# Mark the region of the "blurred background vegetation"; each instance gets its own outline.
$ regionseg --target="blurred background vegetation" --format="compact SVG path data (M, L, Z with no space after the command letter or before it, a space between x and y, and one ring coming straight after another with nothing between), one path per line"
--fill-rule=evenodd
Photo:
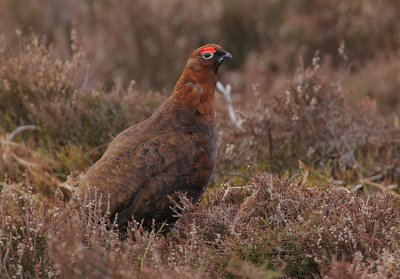
M191 51L204 43L218 43L233 54L235 59L223 65L220 71L222 84L231 84L234 104L244 130L237 130L229 119L224 98L217 93L219 150L217 168L212 187L206 196L199 214L212 223L215 217L201 215L219 208L211 196L222 189L246 185L250 179L262 170L283 177L302 176L300 184L318 192L328 186L343 187L364 197L383 192L398 197L400 179L400 5L393 0L339 0L335 1L313 0L192 0L96 0L1 0L0 5L0 192L2 201L9 199L6 193L30 189L28 194L46 200L46 208L59 199L69 200L69 193L82 173L101 156L111 139L123 129L148 117L169 95ZM214 253L223 253L218 259L220 265L212 267L211 276L226 276L226 265L232 274L247 276L245 270L256 276L276 276L272 273L259 273L258 267L280 271L286 276L325 274L338 278L335 270L350 271L354 266L372 274L375 269L353 262L356 250L344 249L341 253L346 264L332 263L332 270L326 267L335 259L335 248L330 247L303 261L305 255L304 244L297 246L304 238L304 230L313 228L313 216L309 215L305 229L293 234L279 226L267 226L272 234L281 233L282 238L272 240L274 246L294 244L285 255L270 249L271 239L260 239L256 232L248 233L254 238L242 240L250 246L236 245L223 252L208 244L207 234L196 240ZM21 264L23 275L30 276L46 273L44 269L61 260L42 247L36 258L31 254L23 265L17 261L0 266L0 270L16 273ZM390 257L400 263L399 250L392 254L364 253L365 261ZM4 259L6 252L20 255L19 244L30 245L23 237L12 250L0 249L0 259ZM204 255L200 255L199 265L188 264L190 271L209 265ZM232 253L244 261L234 266L229 262ZM240 197L232 206L236 210L248 202ZM260 187L266 183L267 176L263 174L256 184ZM10 222L3 213L2 232ZM187 236L192 233L190 221L186 221ZM34 266L43 262L43 270L36 272ZM172 236L171 245L184 245ZM152 235L147 235L145 243L155 241ZM393 238L389 241L395 248L399 239ZM287 180L275 182L286 188ZM46 213L35 211L38 220ZM331 228L334 222L330 219L326 228ZM108 262L110 266L116 267L118 262ZM42 235L50 228L44 225ZM245 253L243 246L254 252ZM376 204L385 204L380 197ZM17 228L11 235L20 233Z

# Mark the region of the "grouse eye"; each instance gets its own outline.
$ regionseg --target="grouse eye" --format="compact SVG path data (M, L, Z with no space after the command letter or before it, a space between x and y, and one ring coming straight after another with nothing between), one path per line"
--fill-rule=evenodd
M209 52L204 52L202 55L203 58L206 59L211 59L213 56L213 54Z

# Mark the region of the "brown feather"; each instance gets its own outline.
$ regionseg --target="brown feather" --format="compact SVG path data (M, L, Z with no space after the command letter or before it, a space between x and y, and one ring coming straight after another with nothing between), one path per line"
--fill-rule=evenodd
M123 225L132 218L149 223L153 218L157 222L161 221L174 222L171 209L172 204L170 198L177 198L179 194L184 194L194 202L198 201L211 179L215 168L216 149L214 91L217 78L217 70L220 63L216 64L215 59L207 61L198 53L205 47L212 47L224 54L219 45L208 45L195 50L189 59L178 81L172 94L151 117L144 121L123 131L113 140L104 154L88 171L80 184L80 192L83 196L88 189L97 189L103 197L103 210L106 211L109 198L111 219L118 213L117 222Z

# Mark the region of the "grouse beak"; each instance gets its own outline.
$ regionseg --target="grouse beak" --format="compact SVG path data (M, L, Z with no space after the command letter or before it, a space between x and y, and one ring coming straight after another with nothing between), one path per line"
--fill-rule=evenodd
M218 50L217 53L219 57L218 60L218 64L221 64L224 60L231 59L233 58L231 54L228 52L222 50Z

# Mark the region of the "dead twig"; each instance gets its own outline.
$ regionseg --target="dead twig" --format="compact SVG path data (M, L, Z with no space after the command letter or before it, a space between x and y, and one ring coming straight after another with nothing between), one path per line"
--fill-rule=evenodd
M151 245L156 236L160 234L165 225L165 223L162 223L161 227L155 233L150 239L146 248L143 255L140 259L141 260L140 269L142 271L144 267L144 262L146 258L146 256Z
M233 104L231 94L231 86L232 85L228 84L224 87L222 83L221 82L217 82L216 86L218 90L224 97L226 101L228 112L231 121L234 125L234 126L240 130L243 130L241 123L238 118L233 107Z
M22 132L29 130L29 131L38 130L39 128L35 125L24 125L16 128L12 133L8 135L7 140L11 142L15 139L16 136Z
M393 185L390 185L390 187L386 187L378 183L370 181L371 180L365 179L360 179L360 183L363 184L364 184L377 188L383 192L383 193L387 193L392 195L398 198L400 198L400 194L397 193L390 189L391 187L392 189L394 188Z
M227 188L224 193L222 200L226 200L225 199L230 191L230 190L237 189L241 189L239 190L245 189L249 189L255 187L252 185L248 185L250 186L232 186Z

